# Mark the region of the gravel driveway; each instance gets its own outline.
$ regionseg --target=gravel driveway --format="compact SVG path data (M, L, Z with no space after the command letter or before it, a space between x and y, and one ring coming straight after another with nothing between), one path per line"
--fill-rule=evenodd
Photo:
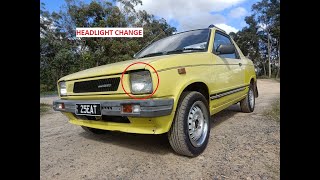
M258 81L259 96L256 100L256 110L252 113L241 113L239 104L234 105L212 117L213 121L209 142L207 147L203 154L195 158L189 158L175 154L167 140L166 135L143 135L114 132L104 135L93 135L86 132L79 126L69 124L66 118L59 112L51 110L40 118L40 179L47 179L136 179L244 179L248 180L259 179L280 179L280 123L263 117L263 111L269 108L274 99L280 97L280 83L272 80L263 79ZM51 104L56 97L40 98L40 102Z

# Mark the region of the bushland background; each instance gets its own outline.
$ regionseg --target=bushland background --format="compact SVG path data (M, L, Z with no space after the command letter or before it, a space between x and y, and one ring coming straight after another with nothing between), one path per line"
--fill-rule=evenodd
M133 55L151 42L173 34L177 32L176 28L169 25L164 18L157 17L145 11L134 9L138 4L142 4L141 0L112 0L111 2L105 1L93 1L87 3L77 0L66 0L66 4L57 12L53 11L52 13L46 10L46 5L41 2L40 13L40 92L45 94L52 92L56 94L56 81L63 76L85 69L110 63L132 59ZM230 34L237 43L244 54L254 61L258 77L263 78L280 78L280 0L263 0L252 5L250 15L245 18L246 26L236 33L231 32ZM75 27L144 27L144 38L75 38ZM208 26L212 23L208 22Z

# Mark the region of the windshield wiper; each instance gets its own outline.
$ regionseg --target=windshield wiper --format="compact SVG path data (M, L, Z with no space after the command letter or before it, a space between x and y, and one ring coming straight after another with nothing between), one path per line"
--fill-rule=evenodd
M188 50L197 51L201 51L206 49L202 48L193 48L189 47L191 48L183 48L183 50Z
M165 53L163 52L157 52L148 54L145 55L138 58L150 57L153 56L162 55Z
M202 51L205 49L201 48L182 48L184 49L179 49L171 51L158 52L152 53L139 57L140 58L155 56L160 55L172 54L177 53L187 52L198 51Z
M164 52L164 54L173 54L178 53L189 52L198 51L202 51L205 49L201 48L182 48L184 49L179 49L171 51Z

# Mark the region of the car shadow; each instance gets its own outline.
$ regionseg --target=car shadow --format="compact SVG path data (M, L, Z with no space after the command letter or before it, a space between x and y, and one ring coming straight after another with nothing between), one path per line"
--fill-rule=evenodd
M167 139L167 134L154 135L144 134L140 134L126 133L114 131L108 131L106 134L98 135L84 131L79 134L79 135L87 139L98 141L103 143L110 144L127 148L133 149L139 151L153 154L153 153L165 155L164 154L172 153L173 152Z
M220 125L223 122L229 119L235 115L236 114L240 112L241 112L240 105L238 104L234 104L212 116L211 117L211 128L213 128Z
M100 143L110 144L127 148L133 149L135 150L152 154L159 154L164 155L170 153L176 153L172 149L167 138L167 133L158 135L140 134L126 133L114 131L109 131L105 134L100 135L94 134L84 131L78 134L87 139L102 142ZM218 113L211 117L211 129L217 126L230 118L240 111L239 105L233 105L228 108Z

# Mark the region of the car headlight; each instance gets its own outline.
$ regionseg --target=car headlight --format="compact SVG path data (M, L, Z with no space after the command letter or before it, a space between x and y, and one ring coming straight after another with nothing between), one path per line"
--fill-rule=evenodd
M64 82L60 82L59 85L60 92L60 96L66 96L67 95L66 82L62 81Z
M149 71L137 71L139 72L134 72L130 73L130 77L131 89L132 94L140 94L151 93L153 92L153 88L151 75Z

